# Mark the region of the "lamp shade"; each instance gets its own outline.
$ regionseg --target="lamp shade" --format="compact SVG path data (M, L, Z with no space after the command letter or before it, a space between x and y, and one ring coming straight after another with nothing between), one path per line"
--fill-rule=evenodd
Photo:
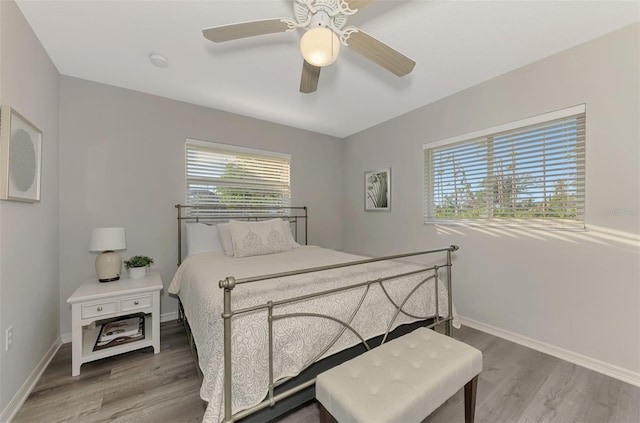
M126 242L125 229L121 227L102 227L100 228L93 228L91 233L90 244L90 251L97 252L121 250L126 249Z
M320 67L329 65L335 61L338 56L340 49L340 41L333 31L325 27L319 27L308 30L302 37L300 43L300 48L305 61L312 65Z

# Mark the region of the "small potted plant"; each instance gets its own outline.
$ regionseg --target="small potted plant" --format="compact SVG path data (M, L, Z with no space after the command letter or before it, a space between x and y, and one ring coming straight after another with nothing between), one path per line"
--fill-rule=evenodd
M125 266L129 272L130 278L135 279L143 278L146 274L146 270L150 265L154 263L153 258L146 256L142 256L138 255L132 257L128 260L123 261Z

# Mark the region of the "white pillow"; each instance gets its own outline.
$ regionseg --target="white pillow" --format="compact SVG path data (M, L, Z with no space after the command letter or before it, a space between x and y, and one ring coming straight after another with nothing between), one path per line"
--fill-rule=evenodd
M286 220L282 220L283 226L283 230L287 239L288 244L291 249L297 248L301 246L295 241L295 240L293 236L290 222Z
M222 252L223 249L219 241L218 231L215 226L208 225L201 223L195 223L191 222L185 224L186 230L186 241L187 246L186 255L189 256L202 253L211 252Z
M272 219L272 220L256 222L249 222L229 221L229 227L233 244L235 258L270 254L288 251L291 249L288 242L281 219Z
M217 225L219 237L219 240L221 244L226 256L234 257L234 250L233 243L230 230L229 223L222 223Z

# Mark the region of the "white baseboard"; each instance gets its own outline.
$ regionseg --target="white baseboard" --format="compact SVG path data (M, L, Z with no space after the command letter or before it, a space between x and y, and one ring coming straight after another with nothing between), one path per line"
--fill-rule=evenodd
M462 324L481 331L510 341L547 354L597 372L630 384L640 387L640 373L636 372L571 351L524 336L496 327L461 316L458 317Z
M72 333L68 332L70 333L67 333L61 334L61 340L63 344L72 342Z
M161 317L160 322L162 323L178 319L178 311L173 311L175 312L172 312L161 314Z
M57 338L45 354L18 391L7 405L0 415L0 422L6 423L10 423L30 394L43 373L62 344L61 338Z
M175 312L172 312L161 314L160 318L160 322L162 323L178 319L178 311L173 311ZM65 333L61 335L62 344L63 343L68 343L72 342L72 333L68 332L70 333Z

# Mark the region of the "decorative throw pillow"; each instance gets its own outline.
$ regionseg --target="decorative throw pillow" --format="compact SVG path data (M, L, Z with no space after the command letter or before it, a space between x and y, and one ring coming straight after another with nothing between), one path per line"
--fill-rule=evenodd
M256 222L249 222L229 221L229 227L233 244L235 258L270 254L288 251L291 249L284 232L283 224L281 219L272 219L272 220Z
M219 240L218 230L217 230L216 226L206 225L208 224L190 222L185 224L186 232L186 255L189 256L202 253L211 252L222 252L223 250Z
M234 250L233 243L230 230L229 223L223 223L216 225L218 230L220 244L222 245L225 255L230 257L234 257Z

